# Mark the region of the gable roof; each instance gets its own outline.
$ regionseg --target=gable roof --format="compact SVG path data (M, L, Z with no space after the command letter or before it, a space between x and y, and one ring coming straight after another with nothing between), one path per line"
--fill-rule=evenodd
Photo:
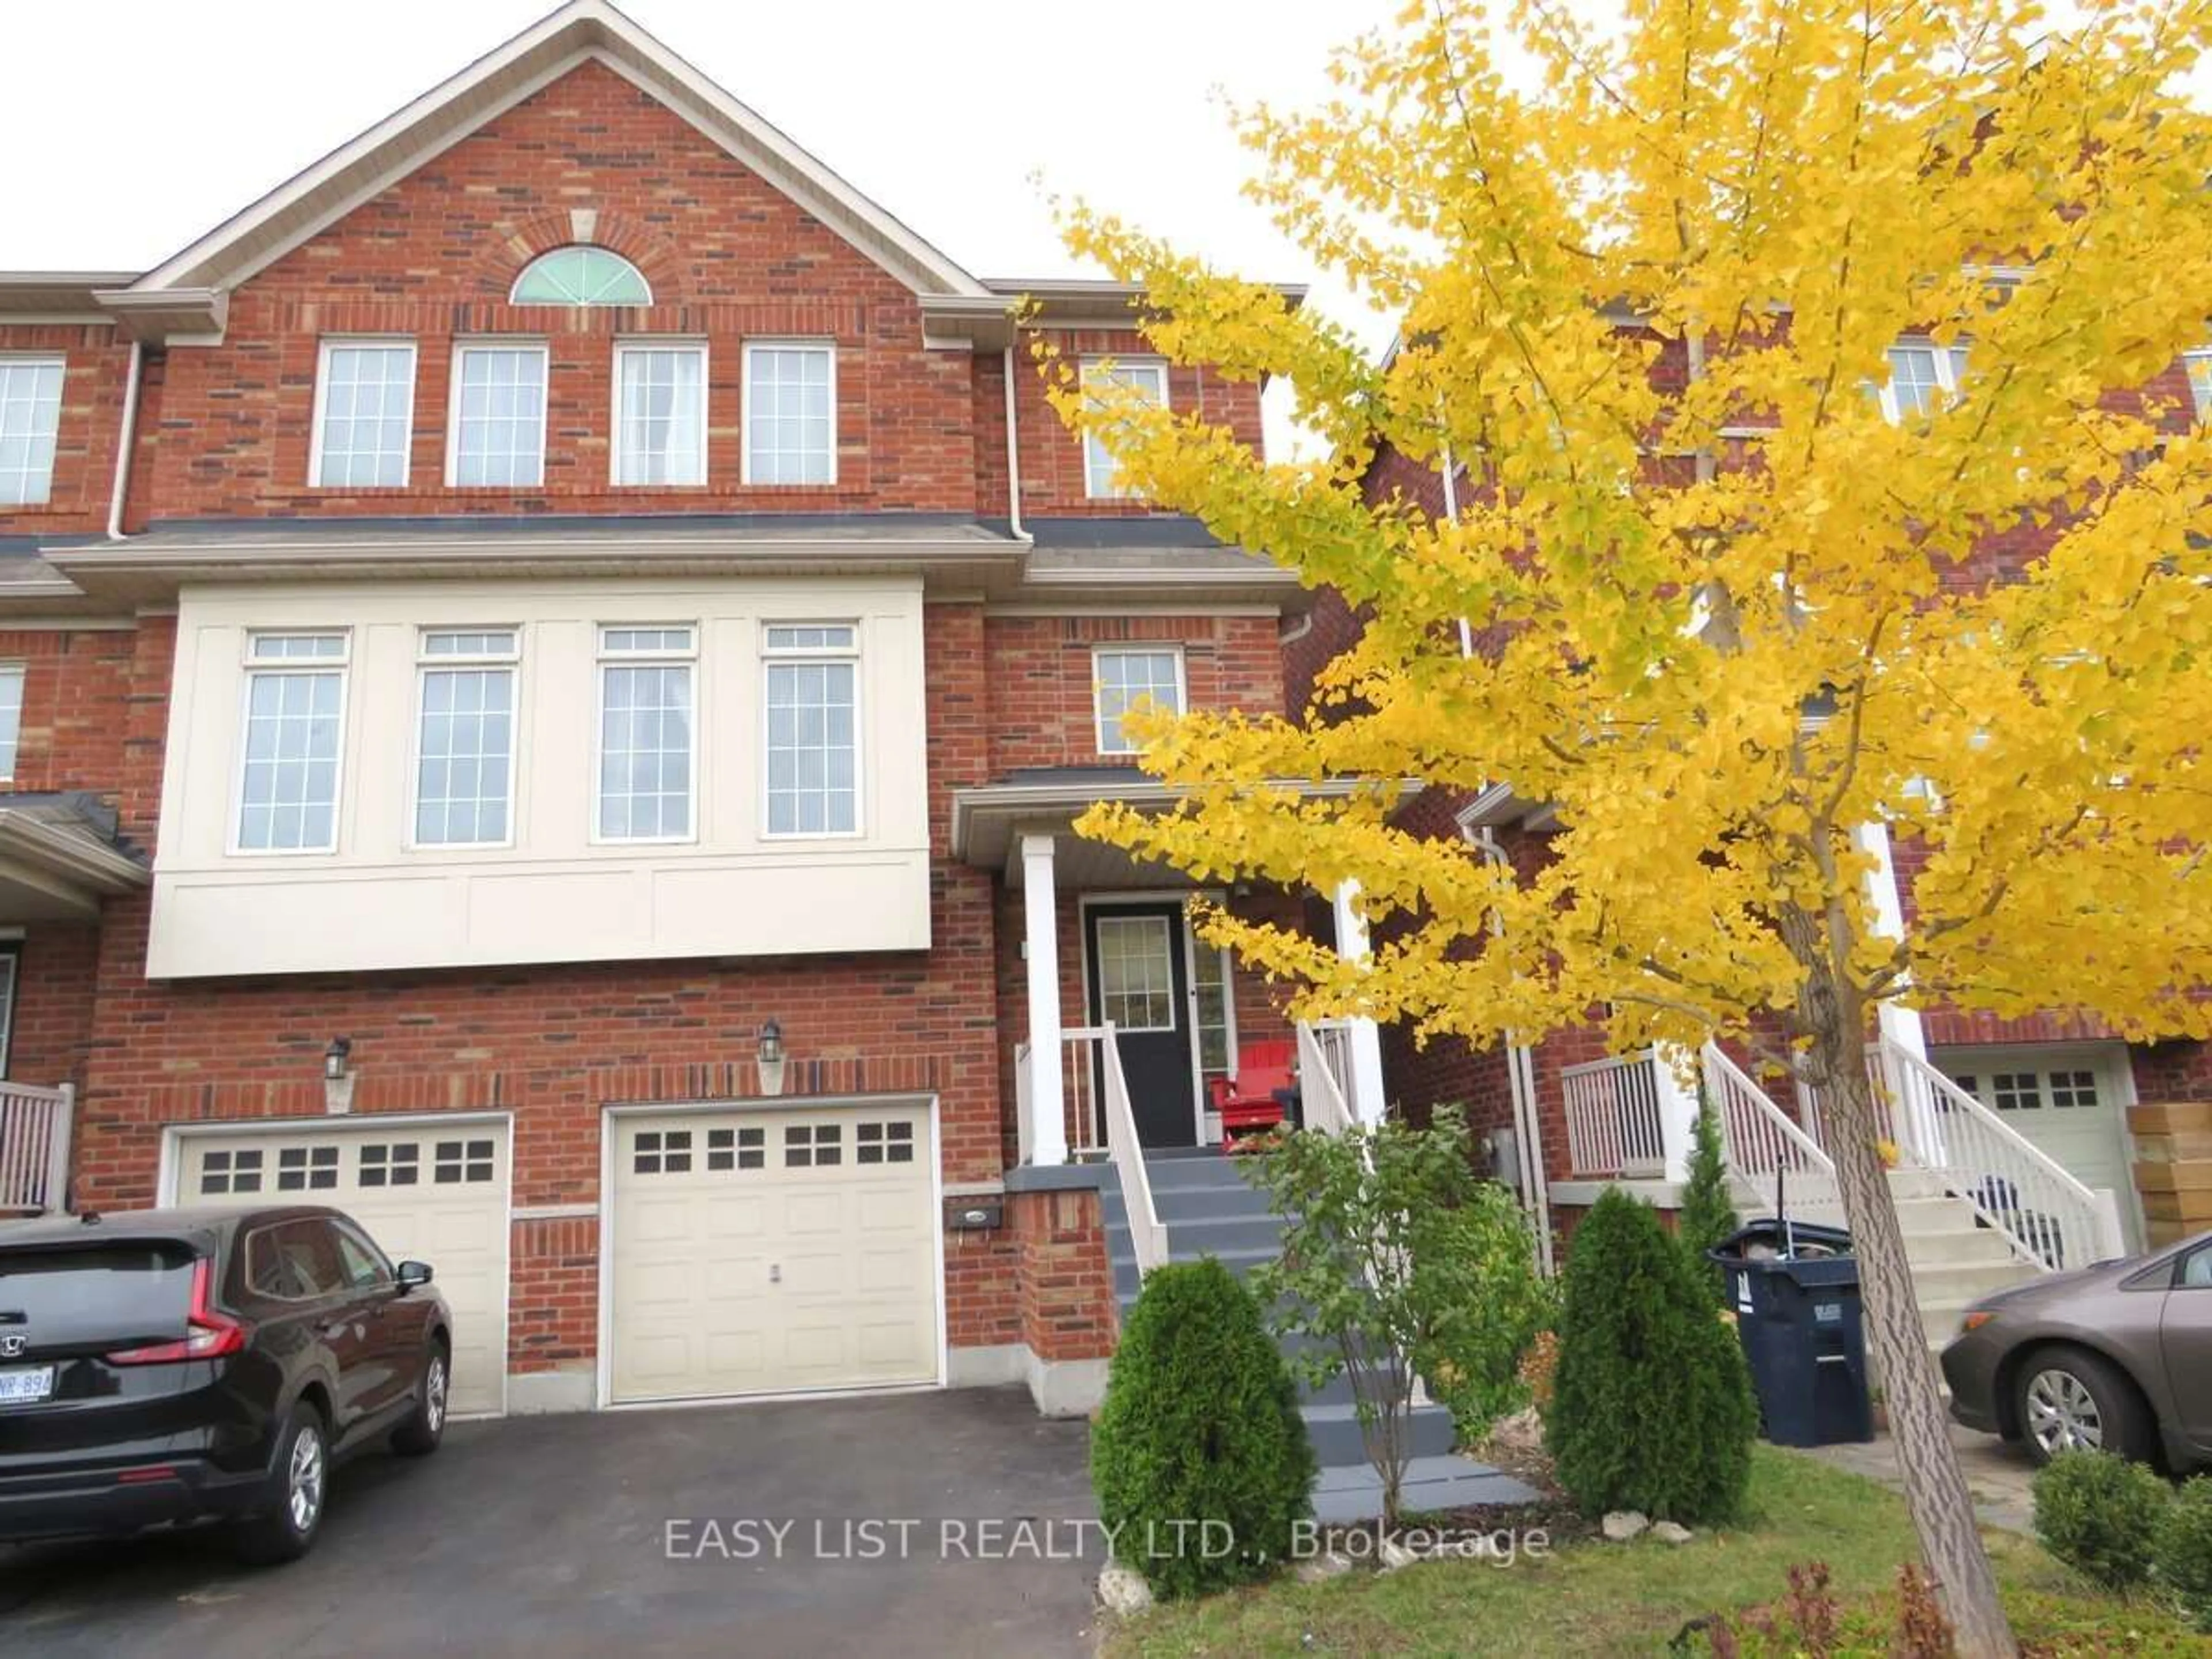
M234 287L447 149L587 60L600 63L659 100L918 294L985 297L991 291L938 249L605 0L570 0L555 11L302 171L131 284L128 293L226 289Z

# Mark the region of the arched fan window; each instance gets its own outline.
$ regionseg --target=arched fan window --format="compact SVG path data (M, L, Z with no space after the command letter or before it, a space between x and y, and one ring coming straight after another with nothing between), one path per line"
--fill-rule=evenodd
M511 294L511 303L582 307L602 306L643 306L651 304L651 291L642 274L629 261L603 247L576 244L555 249L533 260L517 277Z

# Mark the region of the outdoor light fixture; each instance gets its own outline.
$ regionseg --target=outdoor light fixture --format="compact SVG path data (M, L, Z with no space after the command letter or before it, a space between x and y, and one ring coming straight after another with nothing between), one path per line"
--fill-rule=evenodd
M779 1022L772 1017L763 1022L759 1033L757 1056L758 1074L762 1093L768 1096L781 1096L784 1090L786 1062L781 1029Z
M352 1042L348 1036L337 1036L332 1038L325 1052L323 1069L326 1112L331 1115L343 1115L349 1113L355 1080L349 1066Z

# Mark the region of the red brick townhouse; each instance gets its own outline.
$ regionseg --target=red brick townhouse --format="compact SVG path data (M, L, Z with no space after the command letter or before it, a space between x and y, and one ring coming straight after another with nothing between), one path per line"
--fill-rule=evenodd
M1883 1010L1884 1083L1905 1114L1899 1130L1910 1170L1898 1178L1900 1196L1997 1192L2001 1201L1974 1221L1931 1204L1908 1207L1907 1224L1929 1232L1914 1242L1931 1333L1972 1295L2013 1273L2079 1259L2084 1237L2134 1247L2167 1242L2191 1230L2169 1146L2137 1146L2130 1131L2130 1106L2212 1101L2212 1045L2190 1041L2130 1045L2092 1016L2057 1009L2012 1022L1950 1007ZM1389 1097L1419 1114L1443 1102L1459 1101L1540 1213L1564 1231L1607 1184L1624 1184L1665 1208L1676 1204L1686 1174L1697 1095L1654 1055L1613 1057L1595 1024L1525 1048L1478 1051L1454 1038L1417 1048L1401 1029L1382 1034ZM1778 1164L1810 1209L1835 1203L1820 1163L1817 1102L1798 1102L1786 1079L1753 1077L1747 1054L1707 1051L1702 1079L1720 1106L1742 1203L1771 1212ZM1407 804L1400 821L1431 836L1459 837L1527 872L1540 867L1557 824L1547 802L1520 797L1506 780L1478 795L1431 790ZM1905 338L1891 351L1892 382L1877 394L1893 421L1927 410L1959 386L1966 359L1923 339ZM1290 702L1304 707L1320 668L1358 638L1362 622L1337 593L1322 592L1290 647ZM1472 485L1463 470L1452 477L1385 447L1370 466L1363 488L1370 501L1398 497L1435 516ZM2171 431L2212 416L2212 349L2189 354L2152 386L2107 398L2138 409L2155 397ZM1863 833L1886 867L1874 896L1897 927L1910 927L1918 849L1871 825ZM2047 545L2050 530L2028 528L1991 538L1955 579L1968 583L2012 580ZM1659 385L1683 384L1683 347L1674 341L1654 365ZM2212 1181L2210 1161L2180 1179ZM2002 1130L2014 1131L2033 1151L2022 1155ZM2070 1228L2074 1244L2050 1249ZM2015 1235L2008 1251L1994 1235Z
M1260 387L1148 356L1121 286L980 281L600 0L575 0L147 271L0 276L0 922L9 932L0 1204L106 1206L322 1200L354 1210L392 1251L430 1260L458 1313L457 1405L488 1412L815 1389L1026 1380L1048 1407L1081 1407L1096 1388L1115 1317L1097 1194L1065 1166L1106 1138L1101 1108L1128 1106L1147 1146L1212 1137L1203 1089L1255 1034L1285 1031L1262 988L1191 938L1183 880L1073 838L1070 818L1098 798L1144 796L1121 717L1138 700L1277 710L1300 588L1279 568L1133 500L1049 410L1014 316L1156 396L1257 441ZM1095 1030L1119 1029L1112 1079ZM1239 895L1295 914L1300 896Z

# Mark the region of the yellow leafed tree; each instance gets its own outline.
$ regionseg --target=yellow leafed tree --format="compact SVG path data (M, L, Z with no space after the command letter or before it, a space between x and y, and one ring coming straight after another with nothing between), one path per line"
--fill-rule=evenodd
M1601 27L1526 3L1493 35L1482 5L1437 0L1341 53L1328 107L1238 114L1258 163L1251 191L1321 264L1401 325L1401 348L1377 364L1342 329L1089 208L1067 216L1070 243L1151 292L1150 338L1170 357L1288 377L1328 460L1267 465L1224 432L1048 368L1065 418L1103 435L1133 487L1339 592L1372 618L1298 719L1139 719L1146 764L1185 792L1170 814L1097 810L1083 829L1206 878L1256 876L1328 889L1354 878L1386 942L1356 964L1291 933L1213 916L1209 935L1304 988L1306 1012L1361 1012L1487 1045L1608 1016L1615 1045L1697 1044L1779 1018L1797 1078L1820 1091L1916 1522L1965 1654L2014 1651L1944 1420L1881 1166L1880 1118L1861 1054L1882 1003L2092 1009L2130 1036L2212 1034L2212 890L2201 841L2212 817L2212 447L2189 421L2180 355L2205 343L2212 295L2212 125L2177 88L2212 41L2212 0L2110 0L2063 32L2021 0L1644 0ZM1500 782L1557 809L1549 864L1518 883L1462 845L1394 828L1398 779L1462 792ZM1380 445L1459 472L1455 518L1364 501L1358 481ZM1886 935L1869 899L1870 823L1923 848L1909 938ZM1908 337L1943 356L1934 385L1891 384L1890 348ZM1351 800L1313 800L1275 782L1352 775L1379 781Z

